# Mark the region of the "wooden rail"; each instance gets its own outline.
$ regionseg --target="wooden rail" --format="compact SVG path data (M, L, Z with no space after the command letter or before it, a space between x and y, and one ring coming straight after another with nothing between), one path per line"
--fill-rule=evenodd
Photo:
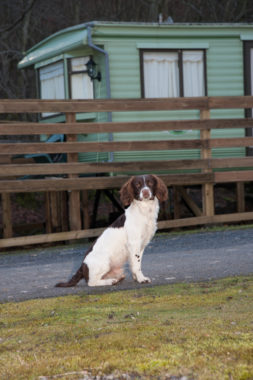
M211 138L211 131L216 129L253 128L253 119L240 118L236 119L210 119L210 109L253 108L253 97L248 96L241 97L216 97L157 99L126 99L92 100L0 100L0 113L40 113L44 112L65 113L66 123L43 123L27 122L0 123L0 135L18 135L63 134L67 137L63 143L32 143L4 142L0 144L0 191L3 209L3 239L0 239L0 247L5 247L81 238L94 236L101 232L101 229L89 229L87 190L119 188L127 179L131 173L159 172L166 184L174 189L177 196L181 195L196 216L182 219L177 209L174 214L175 219L160 221L159 228L164 229L213 223L253 220L253 211L245 212L243 199L243 183L253 181L253 157L240 157L212 158L212 148L253 147L253 137L227 138ZM47 227L47 234L35 236L13 237L11 214L10 194L21 192L39 192L46 192L48 201L47 206L51 218L60 219L55 210L50 210L50 202L62 202L57 198L60 192L69 192L68 227L65 222L64 232L51 233L53 228ZM151 111L166 111L169 110L200 110L199 119L195 120L114 122L76 123L76 112L133 112L145 112L145 118ZM155 160L128 162L114 162L88 163L78 162L78 153L87 152L157 151L170 151L179 149L183 150L194 149L199 151L200 159L166 160ZM153 141L142 140L134 141L77 142L77 135L94 133L155 132L173 130L200 130L200 137L193 139L164 139ZM221 215L215 215L214 192L214 184L237 182L239 213ZM59 163L16 163L14 159L15 155L34 154L39 153L61 153L67 155L67 162ZM190 199L182 186L202 185L202 210ZM85 217L83 231L80 210L82 206ZM80 192L82 192L83 205L81 205ZM67 213L65 209L65 221Z

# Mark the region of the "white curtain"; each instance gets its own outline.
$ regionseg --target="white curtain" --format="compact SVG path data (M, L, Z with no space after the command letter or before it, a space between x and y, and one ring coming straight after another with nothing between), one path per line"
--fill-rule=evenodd
M183 65L184 97L205 96L204 71L204 66L203 51L183 51Z
M82 58L77 58L71 59L71 64L72 72L73 72L71 76L71 91L72 99L91 99L94 97L93 88L93 83L87 73L80 73L74 74L74 72L82 71L86 71L87 70L86 63L88 62L89 58L90 57L80 57Z
M52 64L42 68L39 71L40 78L41 98L44 99L64 99L65 97L64 82L64 75L63 62L57 62L59 63Z
M179 97L179 81L178 58L178 53L160 52L147 52L143 54L144 68L144 92L146 98L173 97Z

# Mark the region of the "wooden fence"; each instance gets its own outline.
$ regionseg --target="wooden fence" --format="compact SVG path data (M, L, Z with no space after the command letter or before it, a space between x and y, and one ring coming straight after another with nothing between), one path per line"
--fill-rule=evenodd
M194 213L195 217L181 218L175 212L174 219L159 221L159 229L164 229L213 223L233 222L253 219L253 212L245 212L243 186L244 182L253 181L253 157L212 158L212 148L241 147L253 147L253 137L229 138L211 138L211 129L253 128L253 120L244 118L234 119L210 119L210 109L253 108L253 96L242 96L240 97L212 97L161 99L123 99L89 100L0 100L0 113L40 113L44 112L65 113L66 123L4 122L0 123L0 135L17 135L64 134L67 141L47 144L42 142L30 143L6 142L0 143L0 190L3 212L3 239L0 239L0 247L17 246L97 236L104 229L89 229L87 191L95 189L117 189L127 180L131 172L152 172L178 170L178 174L165 174L161 176L168 186L173 186L182 196ZM10 194L21 192L44 192L51 198L68 190L68 210L62 210L60 217L66 222L61 232L54 233L48 228L47 233L31 236L13 237ZM86 163L78 162L78 152L100 152L172 150L177 149L199 149L201 158L197 159L121 162ZM127 122L76 122L76 113L81 112L164 111L165 110L199 110L200 116L198 120L153 121ZM200 130L199 139L162 140L158 141L131 141L77 142L77 135L93 133L171 131L174 130ZM237 213L219 215L215 215L214 198L214 183L237 183L238 202ZM39 153L60 153L67 154L67 163L15 163L14 156L24 154L36 154ZM202 185L202 210L189 198L184 187L193 185ZM84 227L82 229L80 195L82 191L84 219ZM28 176L40 176L37 179ZM116 175L120 172L128 174Z

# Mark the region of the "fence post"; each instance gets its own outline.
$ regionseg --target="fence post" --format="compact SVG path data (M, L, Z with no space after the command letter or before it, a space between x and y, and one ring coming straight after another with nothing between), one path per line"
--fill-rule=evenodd
M245 212L245 195L244 182L237 182L236 185L236 190L237 208L237 212L240 213Z
M88 196L88 192L87 190L83 190L82 193L82 203L83 219L83 223L84 229L89 229L90 225L90 220L88 208L89 202Z
M70 230L80 230L81 228L80 195L80 191L76 190L69 192L69 222ZM76 121L76 116L74 112L70 112L66 113L66 122L69 123L75 123ZM78 162L78 153L68 153L67 156L67 161L70 162ZM67 134L66 138L68 142L72 142L76 141L76 135L71 134ZM75 174L68 174L69 178L74 178L78 176Z
M50 199L50 192L46 192L45 195L45 202L46 220L46 232L47 234L52 233L52 223L51 216Z
M208 183L202 185L202 195L203 215L206 216L214 216L214 189L213 184ZM210 148L207 146L203 146L201 150L201 158L203 159L207 159L211 158L212 153ZM200 136L201 140L210 141L211 136L211 132L210 128L205 130L201 130L200 132ZM210 111L211 110L208 109L204 110L200 110L200 120L205 120L210 119ZM203 172L206 173L212 172L212 168L208 169L210 168L206 169L203 169Z
M181 195L178 189L178 186L173 186L173 191L174 207L174 219L180 219L180 207Z
M10 194L8 193L2 193L1 195L2 199L3 219L3 237L6 238L11 238L13 234L12 224L11 207L11 201Z

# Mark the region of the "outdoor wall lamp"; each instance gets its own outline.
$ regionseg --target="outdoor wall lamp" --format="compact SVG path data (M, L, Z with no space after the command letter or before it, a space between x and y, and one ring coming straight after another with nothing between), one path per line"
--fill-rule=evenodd
M93 60L91 56L89 60L87 63L86 62L88 76L93 80L98 79L96 80L101 81L101 73L99 72L97 72L96 67L97 66L95 62Z

